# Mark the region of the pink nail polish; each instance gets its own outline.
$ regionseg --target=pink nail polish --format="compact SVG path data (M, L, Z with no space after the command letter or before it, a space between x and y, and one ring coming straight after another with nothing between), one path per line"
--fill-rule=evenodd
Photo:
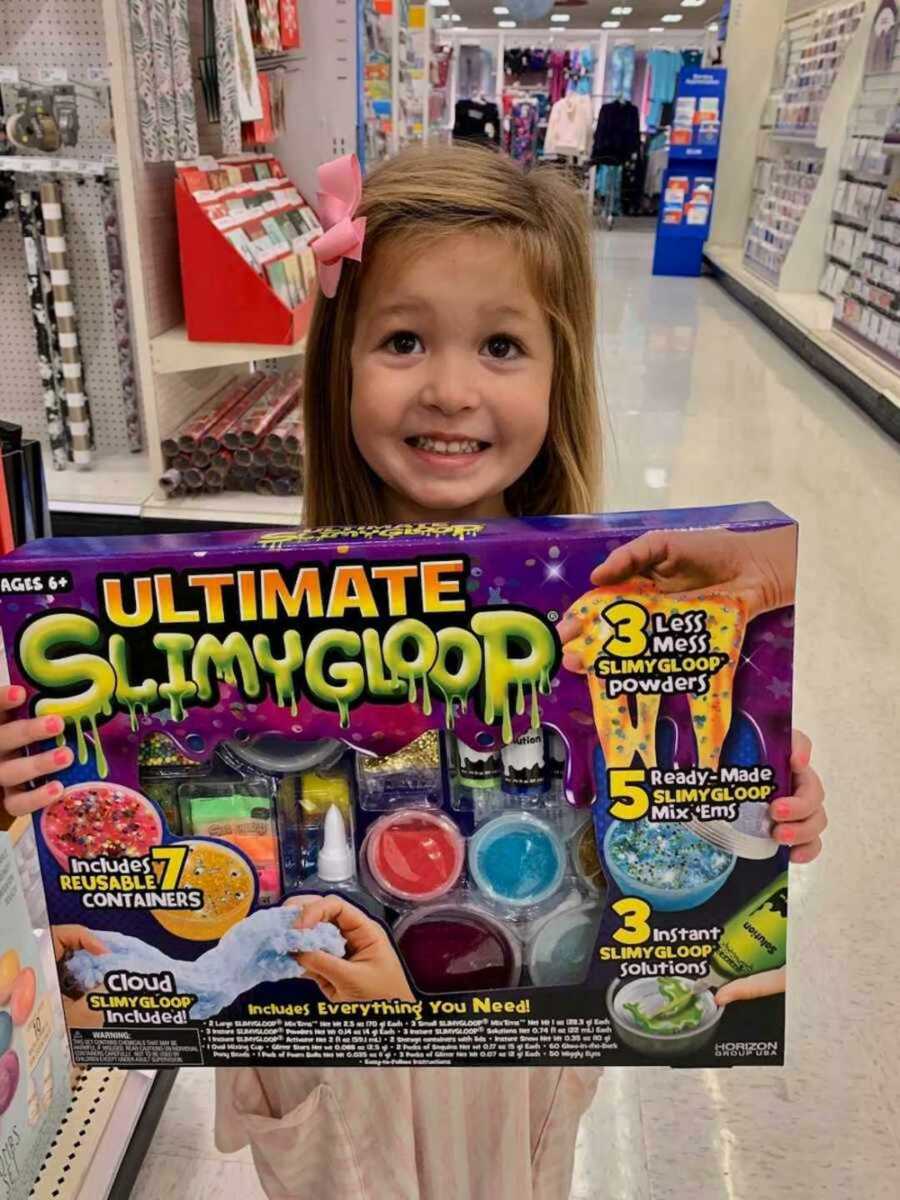
M53 756L53 762L58 765L63 766L67 765L71 762L72 754L68 748L64 748L56 751Z
M26 694L25 689L19 686L12 686L8 688L7 695L8 702L14 705L19 705L24 702Z
M64 791L64 787L62 783L58 781L51 783L48 787L48 795L55 798L61 795Z
M49 734L57 734L61 732L64 727L64 723L60 717L56 716L51 716L44 721L44 730Z
M780 821L787 820L791 814L791 808L789 803L785 801L775 803L774 810L774 815L776 819Z
M796 838L795 830L789 827L787 828L782 828L777 831L777 837L780 842L787 844L792 844Z

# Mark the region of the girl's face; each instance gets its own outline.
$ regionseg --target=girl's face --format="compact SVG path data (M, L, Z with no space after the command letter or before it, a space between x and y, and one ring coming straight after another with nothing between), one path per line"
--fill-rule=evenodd
M394 520L477 518L504 515L504 490L521 477L539 453L548 430L553 351L549 322L532 294L522 264L501 235L485 231L443 239L419 251L387 246L369 266L362 286L351 355L353 378L351 416L354 439L364 459L384 484L387 516Z

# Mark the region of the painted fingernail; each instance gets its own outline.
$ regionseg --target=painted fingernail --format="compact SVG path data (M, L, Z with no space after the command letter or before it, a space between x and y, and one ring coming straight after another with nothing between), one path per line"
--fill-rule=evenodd
M44 730L49 734L59 734L64 729L64 721L58 716L51 716L44 720Z
M53 753L53 762L57 765L63 766L69 764L72 760L72 751L68 748L62 748Z
M786 801L780 801L773 806L775 819L780 821L787 820L791 814L791 805Z
M7 699L10 704L17 705L23 703L26 697L25 688L18 686L10 686L7 690Z
M794 842L796 838L795 830L790 827L778 829L776 835L779 841L786 844L790 844Z
M47 786L47 793L51 798L56 798L62 794L64 790L64 786L60 781L56 781Z

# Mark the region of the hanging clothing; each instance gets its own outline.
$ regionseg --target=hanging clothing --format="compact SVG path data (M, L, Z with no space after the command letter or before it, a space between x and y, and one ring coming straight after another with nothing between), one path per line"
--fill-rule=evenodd
M525 166L531 166L535 162L538 125L538 107L533 102L527 100L514 103L509 117L510 127L508 138L508 151L511 157Z
M649 91L651 71L646 56L642 54L637 59L632 87L631 99L638 109L642 129L646 129L646 122L649 109Z
M621 165L603 164L597 168L595 191L598 196L607 198L606 212L609 216L616 217L622 215L622 187L623 169Z
M457 90L460 97L475 98L481 95L491 93L494 89L494 62L493 55L489 50L473 45L462 45L458 52Z
M650 96L650 110L648 114L648 126L657 127L663 123L663 106L674 102L678 76L682 66L682 57L681 52L655 49L647 55L651 71Z
M629 101L615 100L603 105L599 114L594 135L592 150L592 157L595 162L602 163L622 164L640 149L640 123L637 107Z
M593 115L590 97L575 93L557 101L553 106L549 119L544 148L546 154L578 157L588 156L591 152L593 129Z
M455 107L455 118L453 132L453 138L457 140L467 140L495 145L499 145L501 125L499 111L495 103L470 100L458 100Z
M608 84L605 88L606 93L614 97L627 98L631 96L634 78L636 62L636 52L633 44L619 44L614 46L610 60L610 71Z
M702 52L698 49L690 49L682 51L683 66L688 68L695 69L702 67Z
M578 52L577 71L574 87L577 92L589 96L592 90L594 61L593 52L589 47L585 47Z
M549 94L551 105L564 97L566 91L567 81L566 69L568 57L567 53L560 51L552 51L549 56L548 65L548 76Z

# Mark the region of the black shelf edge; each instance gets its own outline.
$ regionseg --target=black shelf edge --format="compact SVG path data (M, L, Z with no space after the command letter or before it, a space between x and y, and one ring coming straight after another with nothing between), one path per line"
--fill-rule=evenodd
M178 1069L158 1069L109 1193L106 1200L129 1200L139 1173L178 1073Z
M883 431L900 445L900 409L882 392L868 384L837 358L815 342L796 325L784 317L769 303L704 255L705 264L720 285L754 315L808 364L841 391Z

